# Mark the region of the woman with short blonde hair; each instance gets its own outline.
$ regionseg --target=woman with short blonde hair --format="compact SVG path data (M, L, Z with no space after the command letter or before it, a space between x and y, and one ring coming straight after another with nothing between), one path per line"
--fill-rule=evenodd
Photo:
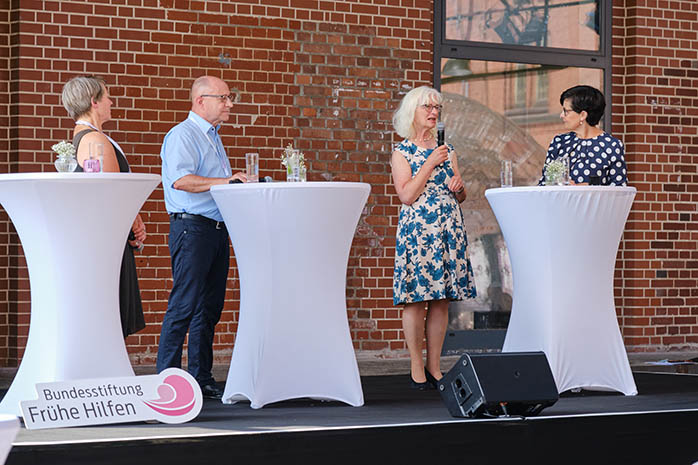
M130 172L129 164L119 144L103 132L102 128L104 124L111 120L111 110L112 102L109 97L104 78L95 76L81 76L70 79L64 86L62 93L62 102L69 115L75 120L75 128L73 134L73 145L75 146L78 163L77 171L83 171L84 161L97 153L95 148L100 145L102 149L102 171L107 172ZM120 310L123 337L145 328L145 324L133 250L141 248L146 236L145 226L140 216L137 215L132 226L123 254L121 266L119 288Z

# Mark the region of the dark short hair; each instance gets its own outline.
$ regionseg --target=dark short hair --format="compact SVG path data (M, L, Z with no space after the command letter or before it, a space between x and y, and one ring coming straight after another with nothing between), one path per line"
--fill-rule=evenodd
M606 104L603 94L597 89L593 87L585 85L580 85L568 89L563 92L560 97L561 106L565 100L569 99L573 110L578 113L582 111L587 111L587 123L591 126L597 126L604 113Z

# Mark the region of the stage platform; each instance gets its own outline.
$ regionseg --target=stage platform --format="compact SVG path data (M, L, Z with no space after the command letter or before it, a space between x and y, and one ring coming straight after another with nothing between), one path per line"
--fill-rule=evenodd
M362 376L366 406L356 408L335 402L322 402L306 399L277 403L258 410L251 409L247 403L225 405L217 401L207 400L199 417L186 425L134 424L29 431L21 428L6 464L10 465L29 464L200 464L237 463L402 463L525 464L532 463L639 464L692 464L698 460L698 376L689 374L651 373L635 372L639 395L632 397L609 393L564 394L554 406L544 410L539 417L499 419L461 419L451 417L436 391L419 392L409 389L407 375Z

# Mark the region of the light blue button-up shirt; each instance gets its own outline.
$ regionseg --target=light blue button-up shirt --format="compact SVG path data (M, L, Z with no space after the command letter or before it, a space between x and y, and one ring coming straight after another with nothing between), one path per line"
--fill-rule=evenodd
M172 185L182 177L191 174L204 177L213 177L222 178L232 176L231 166L218 132L220 125L215 127L194 112L190 112L187 119L174 127L167 133L163 141L160 155L162 160L162 179L166 208L169 213L186 213L202 215L217 221L223 221L222 217L210 192L193 193L175 189Z

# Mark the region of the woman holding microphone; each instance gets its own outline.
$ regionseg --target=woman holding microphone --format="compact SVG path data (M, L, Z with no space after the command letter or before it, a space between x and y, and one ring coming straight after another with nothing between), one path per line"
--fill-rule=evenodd
M394 186L401 203L397 230L394 275L394 305L404 305L402 321L405 338L411 361L411 374L410 387L423 390L433 387L442 376L440 368L440 357L448 321L448 309L450 301L476 297L472 268L467 251L467 238L462 214L459 204L466 199L465 187L459 172L455 151L451 145L438 145L436 139L436 127L442 107L442 96L435 89L424 86L412 90L406 94L393 116L393 124L396 131L404 139L392 152L391 164ZM422 347L426 331L426 366L422 356Z

